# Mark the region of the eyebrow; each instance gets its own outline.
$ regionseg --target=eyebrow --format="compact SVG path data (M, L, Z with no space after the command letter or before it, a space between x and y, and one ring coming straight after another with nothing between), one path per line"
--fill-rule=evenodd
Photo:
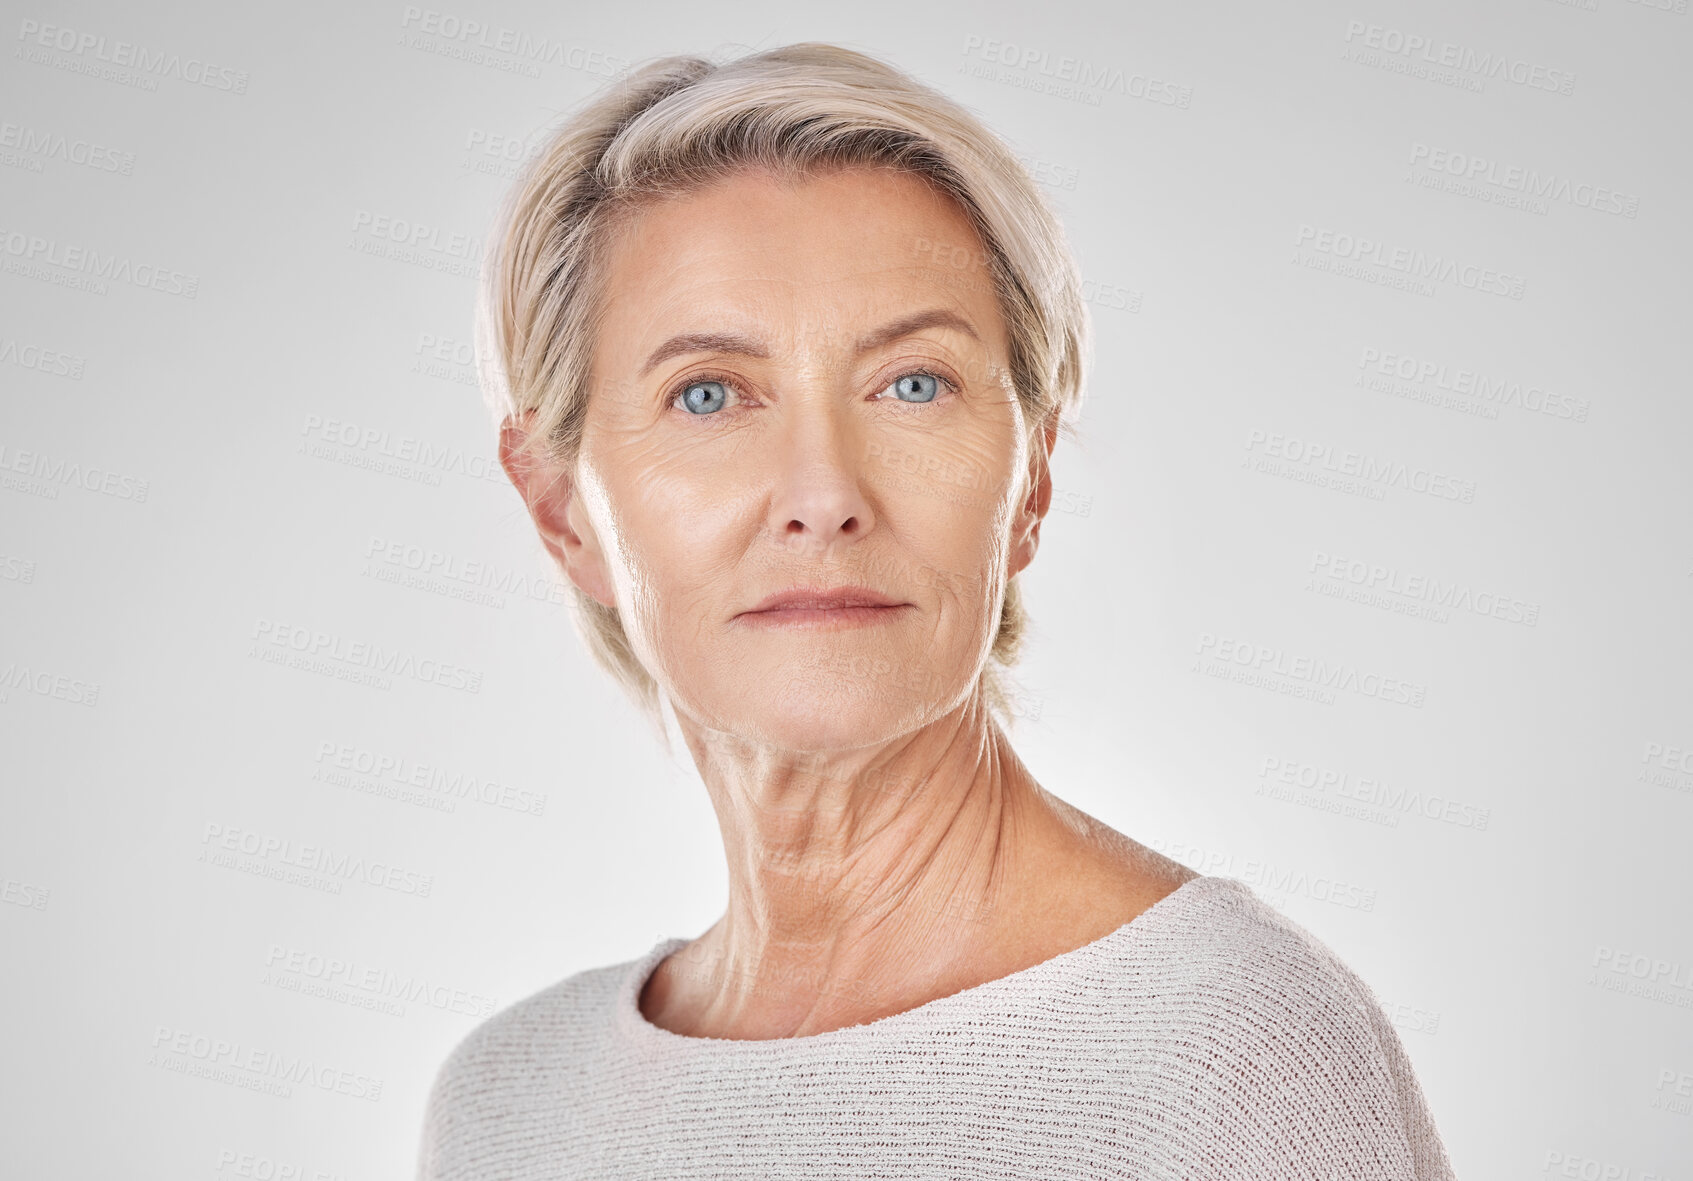
M697 352L717 352L768 359L768 350L758 341L739 333L693 333L673 336L655 349L639 372L643 378L659 364L674 357ZM938 308L918 312L896 319L861 338L856 345L855 354L862 354L930 328L953 328L980 342L980 336L969 322L951 310Z

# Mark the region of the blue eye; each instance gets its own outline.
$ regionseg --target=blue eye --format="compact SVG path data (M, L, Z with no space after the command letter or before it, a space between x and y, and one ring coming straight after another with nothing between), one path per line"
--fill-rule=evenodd
M904 375L894 382L889 388L895 391L898 398L903 401L922 403L930 402L939 393L940 379L931 374L918 372Z
M698 414L709 414L721 408L726 402L727 392L722 383L712 380L703 380L691 383L678 395L683 407L691 413Z

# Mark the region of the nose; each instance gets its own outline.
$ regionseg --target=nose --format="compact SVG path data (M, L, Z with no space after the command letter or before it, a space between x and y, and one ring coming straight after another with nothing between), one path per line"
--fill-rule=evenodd
M776 474L769 505L769 525L775 537L786 545L820 551L867 534L875 525L874 511L865 494L863 432L837 393L820 389L790 397L781 412L783 422L770 444L778 450L774 458Z

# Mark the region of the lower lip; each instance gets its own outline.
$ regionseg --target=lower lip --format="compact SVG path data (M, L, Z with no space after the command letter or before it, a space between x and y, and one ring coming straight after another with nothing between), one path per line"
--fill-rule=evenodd
M740 620L756 627L794 627L830 630L865 626L887 622L906 609L908 604L886 606L862 606L831 608L785 608L741 614Z

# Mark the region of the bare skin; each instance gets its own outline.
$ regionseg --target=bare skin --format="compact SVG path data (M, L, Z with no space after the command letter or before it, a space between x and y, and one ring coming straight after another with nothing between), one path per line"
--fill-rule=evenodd
M550 553L578 588L618 610L635 651L663 688L718 816L729 872L728 908L715 926L658 965L639 998L649 1022L680 1035L757 1040L809 1035L878 1019L1028 967L1111 933L1196 875L1045 792L1017 757L978 690L1006 580L1032 562L1051 497L1052 427L1031 433L1010 379L1008 338L979 239L962 210L915 178L879 170L830 171L793 184L753 171L642 209L613 249L582 450L569 466L542 457L520 422L507 422L499 451ZM748 614L774 592L867 585L897 603L854 625ZM676 335L734 333L763 357L718 338L651 360ZM934 310L954 316L864 345L874 330Z

